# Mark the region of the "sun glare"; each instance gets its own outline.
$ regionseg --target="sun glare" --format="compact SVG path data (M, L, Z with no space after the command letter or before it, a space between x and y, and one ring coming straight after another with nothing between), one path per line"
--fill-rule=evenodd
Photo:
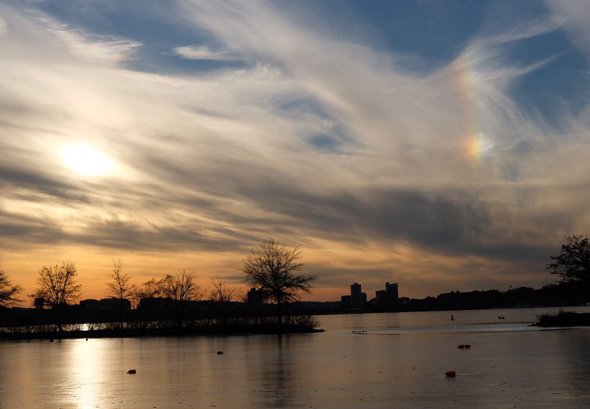
M84 177L96 177L103 176L109 173L112 168L113 164L111 160L106 155L90 146L82 144L76 144L74 145L68 145L62 148L60 153L64 163L66 166L77 174Z

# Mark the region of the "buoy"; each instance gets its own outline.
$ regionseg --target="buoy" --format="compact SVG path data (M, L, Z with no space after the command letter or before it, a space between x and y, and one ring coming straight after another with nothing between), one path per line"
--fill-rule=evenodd
M224 352L225 351L217 351L217 355L222 355Z
M127 371L127 374L136 374L136 370L135 369L131 369Z
M445 376L448 377L456 377L456 372L454 371L447 371L446 373L445 371Z

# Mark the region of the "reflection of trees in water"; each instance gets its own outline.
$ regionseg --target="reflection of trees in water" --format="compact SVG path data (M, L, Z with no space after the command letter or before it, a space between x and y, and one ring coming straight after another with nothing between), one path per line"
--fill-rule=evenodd
M565 347L565 354L567 354L567 362L569 365L569 374L570 380L569 384L581 395L590 397L590 331L586 328L579 328L575 329L562 331L566 340L564 343Z
M261 383L261 390L254 391L255 395L259 395L255 407L280 408L293 407L297 398L296 377L291 354L293 351L290 345L290 335L278 335L276 336L269 336L268 342L264 344L265 348L260 351L260 360L250 367L259 372Z

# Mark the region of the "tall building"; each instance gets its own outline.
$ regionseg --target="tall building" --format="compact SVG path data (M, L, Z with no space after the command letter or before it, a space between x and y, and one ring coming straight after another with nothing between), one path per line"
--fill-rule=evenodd
M367 297L366 293L363 293L360 283L353 283L350 287L351 294L350 299L351 307L356 308L364 307L367 301Z
M398 289L398 284L396 283L392 283L386 282L385 286L385 290L387 295L387 300L394 304L396 304L397 303L399 298Z
M376 291L375 306L381 308L390 308L396 306L398 303L399 298L398 289L398 284L386 282L385 285L385 289Z

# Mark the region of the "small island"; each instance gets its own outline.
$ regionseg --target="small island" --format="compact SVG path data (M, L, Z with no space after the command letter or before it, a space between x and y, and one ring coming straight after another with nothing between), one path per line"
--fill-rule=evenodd
M561 311L556 314L544 314L539 317L537 323L533 324L536 326L543 327L563 327L586 326L590 326L590 313L581 313Z
M581 235L571 235L561 247L559 256L551 256L552 262L547 265L547 269L553 274L559 275L564 285L576 289L578 293L583 294L587 297L590 292L590 242L588 237ZM545 314L540 317L535 325L541 327L557 327L590 326L590 313L580 313L560 311L557 315Z

